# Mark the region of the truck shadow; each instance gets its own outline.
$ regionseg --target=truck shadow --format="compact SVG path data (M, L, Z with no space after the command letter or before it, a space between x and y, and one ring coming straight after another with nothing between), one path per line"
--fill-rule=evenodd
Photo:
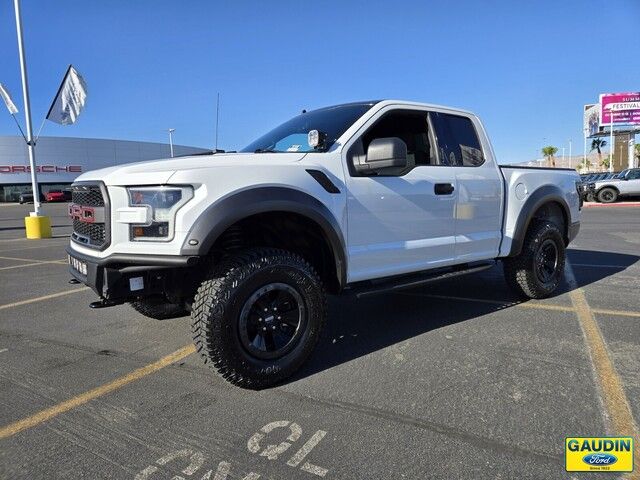
M387 293L361 299L348 295L330 298L328 318L324 333L311 359L289 382L307 377L406 340L449 325L473 320L496 311L507 309L528 301L517 297L504 282L502 264L498 265L490 270L394 293ZM599 251L568 249L568 255L578 286L582 287L619 273L640 261L640 256ZM546 301L555 304L571 307L569 299L557 298L571 291L571 287L565 280L552 298ZM546 310L543 315L554 315L555 312Z

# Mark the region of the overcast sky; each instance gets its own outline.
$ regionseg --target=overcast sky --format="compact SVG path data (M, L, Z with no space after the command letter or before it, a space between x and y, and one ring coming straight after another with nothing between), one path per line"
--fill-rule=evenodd
M108 1L22 0L34 122L38 127L69 63L75 64L90 88L87 106L76 125L63 127L48 122L42 135L108 138L167 142L166 128L175 128L175 143L212 148L214 141L216 92L221 93L220 148L239 149L277 124L307 109L356 100L396 98L463 107L475 111L484 120L501 163L533 159L545 142L563 148L573 138L574 155L582 152L582 104L596 102L600 92L640 91L640 0L435 1L337 1L333 2L112 0ZM8 86L22 113L22 102L13 3L7 0L0 3L0 82ZM0 114L0 135L16 134L16 127L5 109Z

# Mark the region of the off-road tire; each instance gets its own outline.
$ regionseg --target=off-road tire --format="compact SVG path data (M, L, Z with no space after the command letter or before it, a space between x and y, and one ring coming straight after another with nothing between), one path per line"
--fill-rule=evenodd
M311 265L300 256L283 250L268 248L253 248L229 255L212 268L197 290L192 306L191 319L194 342L205 362L218 374L231 383L244 388L259 389L272 386L289 377L302 366L314 349L325 321L326 311L326 295L320 278ZM304 328L300 327L296 330L298 338L281 357L267 359L258 358L250 353L241 339L241 313L252 297L267 285L282 285L295 290L304 303Z
M160 320L175 318L184 316L188 313L182 305L171 303L165 298L161 296L148 297L131 302L130 305L139 313L149 318Z
M563 237L557 225L548 221L535 221L529 227L523 245L521 253L514 257L507 258L503 261L505 278L508 284L518 295L534 299L546 298L557 288L561 281L565 263L565 246ZM557 253L557 262L551 278L546 282L542 280L536 270L538 264L537 260L539 251L542 247L549 248L550 242L554 243Z
M612 188L607 187L600 190L597 195L598 201L602 203L615 203L618 198L618 192Z

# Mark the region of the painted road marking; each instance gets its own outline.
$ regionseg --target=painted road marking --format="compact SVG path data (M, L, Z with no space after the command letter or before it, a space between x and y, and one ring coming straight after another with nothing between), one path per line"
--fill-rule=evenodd
M270 460L277 460L279 456L291 447L291 443L298 441L302 434L302 428L297 423L286 420L279 420L268 423L251 436L247 442L247 447L250 452L265 457ZM192 450L187 448L170 452L146 467L135 476L135 480L148 480L162 468L171 463L175 471L186 464L180 473L195 479L194 474L204 467L206 460L202 452ZM322 440L328 432L317 430L305 444L287 461L285 465L296 468ZM196 477L202 480L225 480L230 476L232 469L231 463L223 460L219 462L215 470L209 469L204 474L198 473ZM307 461L299 468L303 471L322 477L328 473L328 469L312 464ZM263 449L259 443L272 433L276 435L288 434L286 441L279 444L268 445ZM242 480L258 480L262 476L254 472L250 472L244 476ZM185 479L181 476L174 475L172 480ZM163 473L168 473L166 468Z
M69 264L65 261L57 260L53 260L55 261L39 261L36 263L30 263L10 266L4 267L0 267L0 271L5 270L15 269L19 268L43 265L48 264L54 264L65 265Z
M469 297L465 297L442 295L401 292L394 292L398 294L422 297L426 297L440 299L473 302L482 303L486 303L504 307L516 307L536 309L551 310L566 312L575 313L575 308L566 306L545 304L541 303L531 303L531 301L521 303L505 300L493 300ZM609 309L591 308L592 313L616 316L640 317L640 312L635 311L615 310Z
M4 427L0 428L0 440L14 435L22 431L39 425L61 414L87 403L92 400L112 392L128 384L138 380L185 358L196 351L194 345L190 344L152 363L133 371L126 375L53 406L23 419L10 424Z
M68 243L64 242L66 243L50 245L52 244L33 246L19 247L0 250L0 253L14 251L18 250L23 251L21 250L39 249L44 248L59 247L63 247ZM64 237L59 237L59 238L63 238Z
M291 447L291 443L295 442L302 436L302 429L297 423L284 420L272 422L264 426L250 438L247 443L247 447L250 452L267 458L270 460L275 460L283 453ZM288 466L297 467L318 443L323 439L327 432L318 429L312 436L286 463ZM286 441L276 445L267 445L260 453L261 448L260 443L269 433L276 429L289 427L290 433ZM312 464L306 461L300 468L304 471L318 476L323 477L328 473L328 469Z
M8 351L10 349L6 348L2 348L4 349L0 349L0 353L3 353Z
M613 434L621 436L631 436L639 439L639 432L636 426L628 400L624 391L623 383L619 376L611 359L604 339L583 291L578 285L569 262L567 262L565 271L567 281L572 289L569 294L581 327L593 369L594 376L605 411L605 420ZM640 459L640 442L634 442L634 459ZM629 475L628 479L640 479L640 471L637 470Z
M70 290L29 299L7 304L0 305L0 310L16 307L24 305L38 302L50 299L68 295L79 292L84 291L90 288L85 286L80 288Z
M201 452L185 449L169 453L155 461L156 465L164 466L176 460L188 460L189 464L180 472L187 476L191 476L201 468L205 461L204 455ZM216 471L208 470L201 478L201 480L226 480L231 472L231 463L222 460L218 465ZM160 469L154 465L149 465L135 476L133 480L147 480ZM254 472L250 472L241 480L258 480L261 475ZM173 480L184 479L184 477L176 475L172 477Z
M40 263L38 262L42 262L45 260L40 260L24 258L20 257L14 257L0 256L0 259L5 260L19 261L26 262L35 262Z

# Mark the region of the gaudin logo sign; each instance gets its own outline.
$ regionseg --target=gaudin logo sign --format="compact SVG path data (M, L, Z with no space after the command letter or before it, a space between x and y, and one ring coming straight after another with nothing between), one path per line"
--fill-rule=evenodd
M48 165L39 165L35 168L37 173L82 173L82 166L78 165ZM0 165L0 173L4 174L8 174L31 173L31 168L27 165Z
M633 438L629 437L569 437L565 439L565 465L567 471L606 471L629 472L633 470Z

